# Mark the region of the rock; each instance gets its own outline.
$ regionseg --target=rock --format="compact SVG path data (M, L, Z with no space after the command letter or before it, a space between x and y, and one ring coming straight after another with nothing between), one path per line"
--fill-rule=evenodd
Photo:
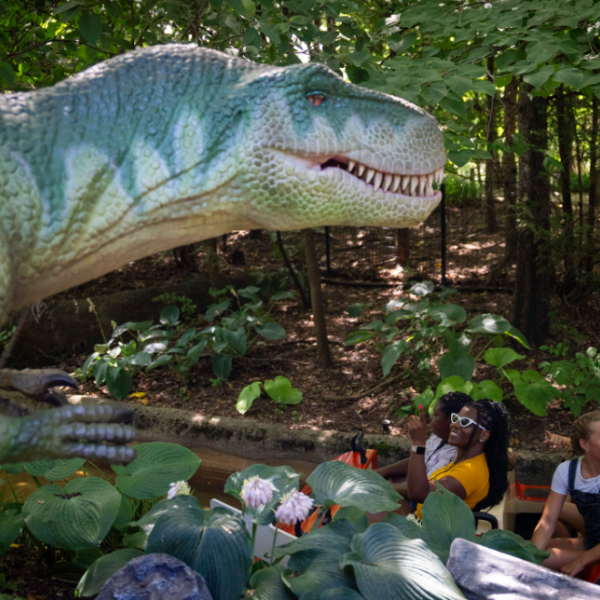
M180 560L166 554L157 553L141 556L132 560L111 577L102 588L96 600L213 600L202 576L193 570Z
M556 599L567 600L589 600L600 599L600 586L567 576L512 556L479 545L462 539L456 539L452 544L447 567L468 600L551 600Z

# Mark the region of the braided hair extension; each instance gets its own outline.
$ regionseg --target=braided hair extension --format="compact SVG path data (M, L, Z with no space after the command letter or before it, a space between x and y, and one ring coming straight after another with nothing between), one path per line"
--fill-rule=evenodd
M508 415L503 405L494 401L486 399L482 400L469 402L466 407L475 409L477 413L476 421L489 431L490 435L483 448L489 471L489 491L487 496L477 504L474 510L480 510L491 507L499 503L508 488L508 453L510 430L510 425ZM474 427L469 446L479 429Z
M453 391L442 395L439 399L436 406L440 408L446 417L450 418L452 413L459 413L462 408L469 402L473 401L470 396L462 392Z
M588 441L591 433L590 430L590 426L592 423L600 421L600 410L596 410L579 417L572 424L570 432L571 448L572 452L576 455L582 455L584 452L579 443L581 439Z

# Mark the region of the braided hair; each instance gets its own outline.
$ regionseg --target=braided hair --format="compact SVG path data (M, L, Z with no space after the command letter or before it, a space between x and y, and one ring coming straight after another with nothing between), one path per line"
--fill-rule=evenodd
M508 487L508 453L510 430L510 425L508 415L503 405L494 401L486 399L467 403L466 407L475 409L477 413L476 421L490 433L489 437L485 443L483 448L489 471L489 494L475 506L474 510L481 510L492 507L501 501ZM469 442L469 447L475 436L479 434L479 428L474 427Z
M468 395L462 392L453 391L442 395L439 399L436 406L439 407L446 417L450 418L452 413L459 413L462 408L469 402L472 402L472 398Z
M571 447L572 451L575 455L582 455L584 452L579 443L581 439L588 441L591 435L590 426L592 423L600 421L600 410L595 410L579 417L574 421L571 427L570 434Z

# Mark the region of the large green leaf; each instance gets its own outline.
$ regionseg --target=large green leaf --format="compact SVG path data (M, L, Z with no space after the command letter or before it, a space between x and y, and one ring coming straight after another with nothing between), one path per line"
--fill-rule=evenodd
M57 464L58 460L49 459L44 460L40 460L23 463L25 470L30 474L35 477L43 477L46 471L51 470Z
M558 392L540 373L532 370L528 370L521 374L516 370L507 368L504 372L513 385L515 395L520 402L534 414L538 416L546 416L547 413L546 408L548 403L551 402Z
M260 382L256 382L244 387L240 393L236 405L236 410L243 415L252 407L253 401L261 395L261 386Z
M277 506L282 495L293 489L298 489L299 481L299 475L295 473L293 469L287 466L273 467L262 464L255 464L240 472L233 473L228 479L224 488L224 492L230 494L241 501L240 494L245 481L255 476L268 481L274 486L272 501L258 508L246 507L246 513L254 517L258 525L267 525L271 523L273 519L274 511Z
M295 600L296 597L283 582L282 575L284 568L282 565L276 565L258 571L252 576L249 582L249 586L252 591L252 600Z
M333 522L345 520L352 524L356 531L360 533L364 532L368 526L368 516L367 512L357 507L350 506L341 508L337 511L333 517Z
M269 340L277 340L286 339L287 335L285 330L279 324L271 322L256 326L256 332L263 337Z
M365 533L356 535L352 542L352 552L344 556L341 562L342 567L352 567L360 593L368 600L377 600L397 598L404 600L453 600L464 599L452 577L443 564L422 540L408 540L399 530L387 523L375 523Z
M473 389L470 394L473 400L490 399L501 403L503 399L503 391L496 383L490 380L485 380L474 385Z
M83 36L90 45L95 46L101 37L102 31L102 19L97 15L88 13L84 13L80 18L79 23L80 30Z
M510 330L511 326L509 322L501 316L493 314L482 314L468 321L468 326L466 329L467 332L474 333L502 334Z
M86 461L86 458L72 458L74 459L56 460L54 465L43 473L44 478L49 481L58 481L64 479L79 470L80 470Z
M184 502L165 501L160 510L161 514L151 527L146 548L146 553L163 552L175 556L203 575L212 597L221 600L238 600L244 590L248 572L253 561L253 550L250 536L241 517L225 510L217 509L205 512L193 496Z
M10 509L9 510L5 510L0 513L0 555L5 553L15 541L19 535L23 525L23 516L20 510Z
M136 445L136 459L127 466L115 465L111 467L117 474L115 485L117 489L128 496L139 499L147 499L166 494L171 483L183 480L187 481L196 471L200 463L200 459L188 449L176 444L161 442L151 442Z
M503 552L539 565L550 555L550 551L538 549L532 542L524 540L521 536L507 530L496 529L487 532L479 538L478 543L488 548Z
M364 600L364 597L359 593L353 589L345 587L340 587L327 590L323 592L318 596L318 600ZM305 600L303 596L300 600Z
M84 574L77 587L77 592L78 596L86 597L98 594L105 583L119 570L131 560L142 555L141 551L129 548L118 550L110 554L106 555L94 562L88 570Z
M445 326L448 326L455 323L463 323L466 319L467 315L465 309L460 306L453 304L435 304L427 308L428 313L431 317Z
M525 356L519 354L512 349L503 347L501 348L494 348L488 349L485 353L485 360L487 363L500 369L514 361L523 359Z
M72 480L63 488L55 484L45 485L27 498L23 508L24 521L33 535L41 541L52 546L69 550L79 550L98 545L104 539L116 517L121 501L121 496L110 483L96 477L86 477Z
M394 489L389 482L373 471L358 469L339 461L332 461L320 464L306 481L312 489L316 504L321 505L325 508L335 504L345 507L353 506L368 512L393 511L399 507L398 503L401 497Z
M438 368L440 373L440 377L444 380L450 377L456 376L460 377L465 381L470 381L473 375L475 367L475 360L468 350L461 350L455 352L449 351L443 354L438 361Z
M351 541L357 531L352 524L345 520L333 521L333 522L326 526L315 529L309 533L287 544L277 547L274 554L275 558L280 558L286 555L294 555L298 553L315 552L325 552L329 551L340 554L350 551Z
M445 563L447 562L452 542L457 538L461 538L471 541L475 541L475 524L471 510L464 501L454 494L446 490L438 482L438 490L429 493L423 504L422 511L423 528L425 532L425 540L429 548Z
M278 376L273 380L266 380L264 383L265 392L276 402L280 404L297 404L301 402L302 398L302 392L297 388L293 388L290 380L282 376Z
M122 495L120 504L118 512L114 522L113 526L120 531L123 532L128 529L133 517L133 508L132 501L127 495Z
M382 364L383 376L387 377L395 363L396 363L401 354L410 350L408 344L403 340L399 340L386 347L382 359Z

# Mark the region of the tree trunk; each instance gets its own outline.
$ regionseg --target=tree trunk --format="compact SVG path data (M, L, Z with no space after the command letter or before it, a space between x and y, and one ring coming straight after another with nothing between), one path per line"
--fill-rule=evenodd
M572 167L573 137L572 133L571 114L566 103L564 87L561 83L555 94L555 99L558 135L559 155L563 169L560 175L560 180L563 210L564 244L563 260L565 273L563 285L566 289L570 289L574 282L575 271L574 252L574 228L573 211L570 178Z
M588 216L587 253L587 271L591 270L594 251L594 235L596 212L598 201L598 177L600 173L598 169L598 142L597 142L599 130L598 123L598 98L594 96L592 102L592 127L590 143L590 176L589 193Z
M514 152L507 152L503 154L502 167L502 173L504 196L507 203L506 230L506 241L505 260L508 265L516 259L517 233L515 215L515 206L517 202L517 169L516 156ZM507 145L513 148L517 117L517 102L518 78L514 76L510 83L505 88L504 99L504 133Z
M396 230L396 262L402 266L406 266L409 264L410 254L410 228L402 228Z
M332 360L328 343L324 306L321 290L321 280L317 257L314 237L312 229L306 229L302 231L306 259L308 279L310 288L311 299L317 344L318 364L324 368L332 368Z
M525 143L533 145L519 157L519 190L520 202L524 204L529 214L525 216L526 222L518 229L517 266L513 313L513 323L525 336L532 345L538 346L544 342L548 331L548 306L551 289L551 270L547 254L544 250L540 238L534 231L549 230L550 187L548 174L544 168L544 152L548 147L548 99L543 97L530 98L528 94L532 89L531 85L522 83L520 87L518 110L519 131Z
M491 145L496 140L496 107L497 105L495 96L489 96L488 105L488 119L486 135L486 148L492 155L491 159L486 160L485 189L484 200L486 227L487 233L492 234L498 231L494 198L494 180L497 161L497 154L492 150ZM490 56L487 62L488 74L488 80L492 81L492 75L494 68L494 57Z

